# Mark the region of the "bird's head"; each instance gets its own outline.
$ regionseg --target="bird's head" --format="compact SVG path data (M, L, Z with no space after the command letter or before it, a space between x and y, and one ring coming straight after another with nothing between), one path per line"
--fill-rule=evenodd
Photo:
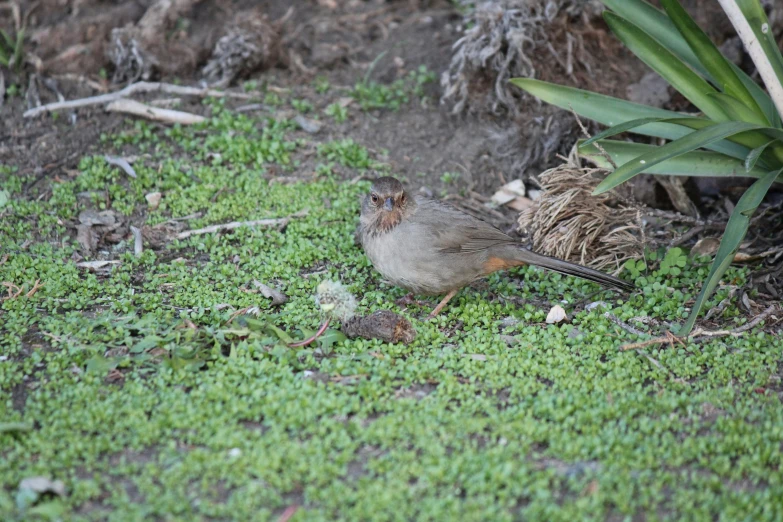
M374 233L384 233L397 226L415 205L415 201L407 195L401 183L395 177L386 176L376 179L369 192L364 198L361 217L363 225L370 231Z

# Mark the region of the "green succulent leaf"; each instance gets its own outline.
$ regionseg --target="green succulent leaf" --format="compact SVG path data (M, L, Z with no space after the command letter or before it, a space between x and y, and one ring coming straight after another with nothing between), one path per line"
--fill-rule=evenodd
M621 166L600 183L593 193L595 195L603 193L617 186L654 165L683 154L705 146L711 143L742 132L759 129L759 126L744 122L723 122L695 131L684 137L657 148Z
M715 152L699 150L685 153L657 164L648 166L641 172L649 174L655 174L702 177L715 177L736 176L761 177L768 171L755 166L746 171L744 160L739 159ZM602 140L598 143L617 165L623 165L645 154L660 149L654 145L613 140ZM587 145L583 139L578 145L578 152L603 168L612 168L611 164L601 155L595 145Z
M627 20L632 20L636 25L696 71L708 80L719 84L706 69L672 21L666 14L650 4L642 0L601 0L607 7ZM780 118L772 101L766 92L742 70L736 65L729 62L729 66L745 87L773 126L780 127Z
M745 161L745 168L748 173L753 170L762 154L768 147L777 141L773 139L762 145L752 150L748 155Z
M604 19L618 38L638 57L663 78L687 99L702 111L708 117L716 121L725 121L729 119L719 104L707 94L718 92L703 78L696 73L678 57L657 41L633 23L607 10L604 14Z
M721 278L731 264L748 230L752 216L764 198L772 184L783 171L782 169L767 173L747 189L736 205L729 220L708 276L697 298L686 322L678 333L685 336L691 332L701 309L718 284Z
M572 110L582 117L588 118L604 125L611 126L634 120L649 118L662 120L688 117L687 115L648 106L588 91L527 78L510 79L511 83L545 102L567 110ZM631 129L633 133L666 139L675 140L691 133L688 129L680 125L653 122ZM739 159L744 160L751 149L755 148L758 144L749 147L723 140L708 145L707 148ZM702 118L690 118L696 124L700 120L709 125L709 121Z
M701 118L639 118L641 119L632 120L613 126L586 140L583 145L590 145L596 141L615 136L621 133L626 132L643 125L660 122L686 126L692 128L693 123L687 120L697 120ZM707 126L712 123L708 120L702 119Z
M645 32L657 40L673 53L705 77L709 77L709 73L678 30L670 18L663 12L647 2L640 0L601 0L604 5L625 19L632 20Z
M763 126L768 126L769 122L766 117L760 113L760 108L757 113L755 109L751 108L741 101L733 96L723 93L712 93L708 95L719 104L730 119L737 121L743 121Z
M763 125L769 125L770 123L752 95L730 65L730 63L705 33L680 4L678 0L662 0L662 5L671 20L700 62L710 74L714 81L725 94L745 108L743 112L750 112L756 118L750 119L751 115L743 115L739 118L735 118L732 112L729 116L743 121L749 121Z

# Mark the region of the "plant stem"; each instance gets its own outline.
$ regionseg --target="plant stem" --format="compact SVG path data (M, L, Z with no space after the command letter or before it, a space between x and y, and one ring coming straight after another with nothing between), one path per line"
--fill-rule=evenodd
M760 44L748 21L741 10L736 0L718 0L735 29L749 55L750 55L758 71L779 114L783 119L783 85L776 75L771 63Z
M309 345L313 342L324 333L328 326L331 320L328 317L316 333L311 337L302 341L296 342L297 343L292 343L287 346L291 347L300 347Z

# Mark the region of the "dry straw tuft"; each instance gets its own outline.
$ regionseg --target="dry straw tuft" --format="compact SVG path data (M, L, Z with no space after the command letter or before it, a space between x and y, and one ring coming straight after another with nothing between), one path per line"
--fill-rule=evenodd
M640 209L617 192L611 192L596 196L591 195L592 191L608 172L604 169L581 166L575 148L566 162L541 174L540 179L542 194L535 204L521 213L518 220L520 228L531 233L534 248L539 252L600 269L614 268L617 273L625 261L642 256L645 241Z

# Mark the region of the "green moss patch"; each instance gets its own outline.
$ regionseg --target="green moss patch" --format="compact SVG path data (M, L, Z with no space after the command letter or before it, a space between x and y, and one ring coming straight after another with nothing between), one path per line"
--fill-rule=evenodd
M322 168L296 184L273 183L271 170L296 174L309 153L359 174L381 162L353 136L311 144L285 119L239 116L211 101L212 118L204 126L165 130L133 122L120 135L104 137L105 148L119 152L135 146L137 178L131 179L100 157L83 158L78 175L54 184L46 197L25 197L13 168L0 169L0 188L10 196L0 210L0 279L23 292L0 303L0 519L11 520L274 520L290 505L300 506L292 520L592 520L645 518L649 520L778 520L783 514L783 409L780 402L781 340L760 330L695 344L648 347L639 352L619 350L622 344L639 340L608 319L601 308L569 314L569 323L549 326L544 321L551 304L604 300L615 316L641 330L683 320L709 266L676 252L656 253L626 269L624 277L635 278L641 290L625 299L581 281L528 268L496 275L460 293L437 319L427 320L425 306L401 310L393 302L405 293L382 282L353 239L360 199L369 184L344 182ZM155 226L183 218L191 230L216 223L286 217L308 209L284 228L244 227L231 232L192 236L134 256L132 240L99 246L94 258L115 262L97 273L77 266L79 246L70 227L85 208L111 209L137 225ZM359 298L359 314L389 307L411 318L419 334L409 346L357 340L291 350L280 343L281 333L299 340L321 323L313 294L324 279L340 280ZM21 494L19 482L36 475L64 481L67 496ZM254 290L253 280L277 288L290 298L278 307ZM746 321L732 304L720 317L730 328ZM160 207L148 210L145 194L162 192ZM732 269L725 282L741 285L746 273ZM714 295L713 307L729 296L726 288ZM26 298L36 281L44 285Z

